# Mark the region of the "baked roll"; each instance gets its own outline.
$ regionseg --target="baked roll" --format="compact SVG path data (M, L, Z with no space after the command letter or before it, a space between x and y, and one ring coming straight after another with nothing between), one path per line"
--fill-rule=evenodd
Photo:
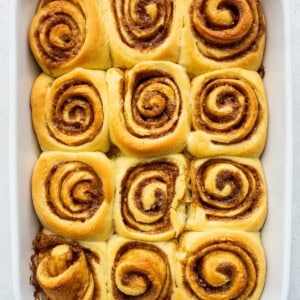
M230 0L226 1L216 0L184 0L185 7L184 14L184 27L182 35L182 44L179 63L183 65L192 76L223 68L238 67L253 70L258 70L261 65L265 46L265 20L259 0Z
M109 255L108 262L109 278L108 282L109 300L137 299L142 300L170 300L174 286L174 282L173 277L175 265L176 246L174 242L148 243L140 241L134 241L117 236L113 236L108 243L108 251Z
M140 159L120 157L116 161L116 190L114 208L114 220L116 231L120 235L130 238L147 241L158 241L167 240L176 237L182 232L185 221L185 208L187 193L187 162L183 155L177 154L168 156L144 160Z
M129 71L124 73L119 69L112 69L108 71L107 76L108 87L110 106L110 118L109 127L111 140L125 155L141 157L146 157L155 156L180 152L185 146L188 133L190 129L189 110L189 99L190 87L189 78L182 67L173 63L158 61L148 61L139 64Z
M36 13L32 21L30 29L29 38L30 45L33 55L44 72L54 77L56 77L68 72L77 67L82 67L90 69L106 69L111 66L111 62L110 57L106 31L105 32L102 16L99 10L99 6L98 1L92 0L41 0Z
M106 240L112 231L112 199L114 191L114 167L112 162L101 153L76 153L54 152L43 152L35 165L32 177L32 196L34 207L38 217L45 228L58 235L76 240Z
M188 151L196 157L205 157L221 155L228 155L252 157L259 157L264 149L266 140L268 124L268 114L267 103L263 83L260 77L256 72L239 69L228 69L211 72L197 77L192 81L191 103L192 105L192 130L189 136L187 144Z
M124 68L130 68L140 62L147 60L164 60L177 62L179 57L180 37L180 32L183 25L182 4L182 0L161 0L151 1L131 0L127 1L115 0L110 1L100 1L106 21L108 35L113 63L114 66Z
M180 242L180 246L176 271L176 283L179 288L176 290L174 300L191 299L220 300L237 299L242 300L246 299L259 300L263 289L265 281L266 265L264 251L260 239L259 233L248 233L223 229L213 231L209 231L200 233L188 233L183 236Z
M260 230L264 223L267 212L267 194L266 185L262 168L260 161L256 159L229 157L220 157L216 158L200 159L192 162L190 172L192 195L186 226L188 230L197 231L202 231L217 228L227 228L238 229L248 231L256 231Z
M109 150L108 121L108 113L107 92L105 80L105 73L102 71L92 71L79 68L55 80L49 76L43 73L36 80L33 86L31 97L32 120L34 127L40 146L43 151L52 150L56 150L73 152L92 151L101 151L105 152Z
M46 234L39 231L33 243L35 253L32 258L32 269L33 273L32 280L36 288L35 299L45 299L43 298L54 300L72 300L77 299L88 300L99 299L97 300L107 299L107 247L105 242L95 242L91 243L85 242L75 243L51 234Z

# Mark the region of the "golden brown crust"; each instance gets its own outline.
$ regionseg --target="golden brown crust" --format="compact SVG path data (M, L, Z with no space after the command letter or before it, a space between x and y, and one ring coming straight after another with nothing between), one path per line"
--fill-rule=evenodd
M184 27L182 35L182 45L179 63L186 67L187 71L193 76L203 73L222 68L237 67L253 70L258 70L261 65L264 51L265 41L265 21L261 6L258 0L227 1L197 0L184 0L185 6Z
M142 61L149 60L164 60L177 62L179 57L180 33L183 24L182 11L182 1L174 0L161 0L151 1L131 0L127 1L114 0L100 1L107 25L107 30L114 67L129 68Z
M171 300L174 284L173 276L175 264L176 247L174 242L152 243L148 243L130 240L117 236L113 236L108 243L108 253L110 253L108 262L109 276L108 287L109 295L108 300L136 299L143 300Z
M264 149L266 140L268 124L268 114L266 97L262 80L256 72L234 68L216 71L196 77L192 82L191 102L192 106L192 130L188 139L188 149L195 157L204 157L222 155L230 155L252 157L259 157Z
M181 66L168 62L161 62L148 61L139 64L124 74L120 69L112 69L108 71L107 77L110 106L110 120L109 125L111 141L118 146L125 155L141 157L155 156L179 152L185 147L187 135L190 129L189 110L189 98L190 86L189 79L184 70Z
M111 65L107 39L102 18L98 6L98 1L90 0L42 0L35 16L31 24L29 38L31 49L37 61L44 72L54 77L59 76L68 72L76 67L83 67L91 69L106 69Z
M36 213L44 227L59 235L77 240L103 240L107 239L112 230L112 200L114 189L114 165L101 153L75 153L53 152L43 152L35 166L32 177L32 194L33 202Z
M34 253L32 257L33 269L33 277L36 283L37 292L36 296L44 299L43 295L52 300L71 300L79 298L85 300L100 299L98 300L106 299L107 292L106 282L107 284L107 248L105 243L101 242L88 243L84 242L77 243L68 241L60 237L53 235L48 232L46 234L39 231L33 243Z
M230 299L245 300L243 299L255 300L259 299L262 292L265 280L266 268L265 255L261 243L259 233L247 233L239 231L232 231L224 229L220 229L199 233L188 233L183 236L180 242L180 249L178 255L178 261L176 271L176 281L178 288L175 293L174 300L187 299L225 300Z
M183 155L177 154L168 156L155 158L146 160L122 157L116 160L116 191L114 209L114 220L117 233L123 236L130 238L147 241L157 241L168 240L177 236L182 232L185 220L185 205L187 194L187 162Z
M229 157L220 157L216 158L200 159L192 162L190 171L192 194L192 200L190 204L186 226L189 230L196 231L200 231L221 228L230 228L248 231L256 231L260 230L264 223L267 212L267 194L266 185L263 172L260 161L256 159Z
M34 127L42 151L57 150L73 152L92 151L101 151L106 152L109 148L108 125L108 106L107 93L105 81L105 73L102 71L95 71L78 68L62 76L55 80L49 76L43 73L36 80L32 88L31 99L32 119Z

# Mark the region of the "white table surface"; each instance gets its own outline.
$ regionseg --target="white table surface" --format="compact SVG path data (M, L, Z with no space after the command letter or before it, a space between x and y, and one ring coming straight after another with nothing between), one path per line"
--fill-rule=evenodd
M12 294L10 264L11 259L10 254L10 230L8 188L8 106L9 99L8 94L8 72L9 68L8 61L9 57L8 40L8 33L9 23L8 19L9 1L5 0L0 0L0 141L2 141L0 145L0 180L1 184L0 191L0 224L1 244L0 249L1 253L0 276L0 299L8 300L13 299ZM290 292L289 297L290 300L300 300L300 157L296 154L300 152L300 0L286 0L290 5L290 19L292 47L292 90L294 102L294 187L293 203L292 224L292 247Z

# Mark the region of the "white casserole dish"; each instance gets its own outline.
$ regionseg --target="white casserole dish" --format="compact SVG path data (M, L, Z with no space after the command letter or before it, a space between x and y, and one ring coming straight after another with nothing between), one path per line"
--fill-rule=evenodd
M268 98L270 122L267 145L262 160L268 186L268 194L269 208L268 217L262 233L262 238L266 253L268 267L266 284L261 300L286 300L288 296L289 274L290 268L291 216L292 166L292 102L290 94L290 59L289 36L287 21L287 1L281 0L261 0L267 20L267 45L264 62L266 73L264 80ZM10 207L12 246L12 276L14 295L15 299L33 299L33 288L29 282L30 272L29 263L32 252L32 241L39 226L31 204L30 178L33 166L37 159L39 152L31 123L31 116L29 100L31 87L40 70L35 63L31 55L28 44L28 28L39 1L25 0L10 0L11 9L10 22L11 27L10 60L10 97L9 101L10 111L10 133Z

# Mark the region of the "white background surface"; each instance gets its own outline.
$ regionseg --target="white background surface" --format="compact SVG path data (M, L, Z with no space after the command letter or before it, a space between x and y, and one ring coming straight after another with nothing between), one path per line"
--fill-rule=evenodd
M0 232L1 236L0 249L1 264L0 265L0 299L13 299L12 295L10 265L11 258L10 253L10 229L9 210L8 187L8 105L9 101L8 90L9 83L8 78L9 66L8 62L9 58L8 37L9 22L8 18L9 14L9 1L5 0L0 0L0 142L0 220ZM297 154L300 150L300 0L285 0L289 2L292 49L292 79L294 106L294 186L292 222L293 222L292 231L292 247L290 295L289 300L300 300L300 158Z

